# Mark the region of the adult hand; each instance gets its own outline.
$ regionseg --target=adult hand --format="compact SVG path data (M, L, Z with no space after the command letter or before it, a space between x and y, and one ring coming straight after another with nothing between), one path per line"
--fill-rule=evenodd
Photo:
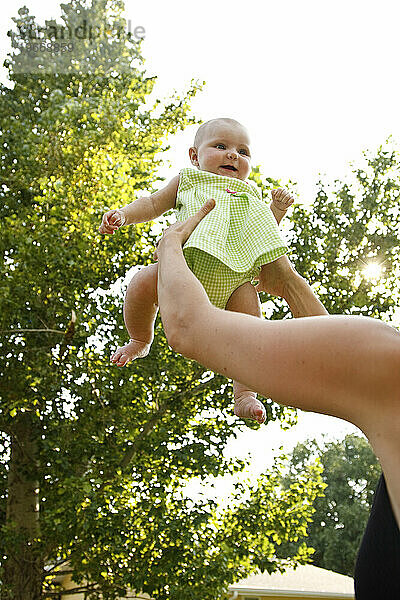
M255 289L258 292L265 292L271 295L285 298L287 293L287 282L291 280L292 282L294 273L296 273L290 261L286 255L270 263L264 264L258 277L254 279L259 282ZM297 274L299 278L301 277Z
M185 243L201 220L215 207L215 199L209 199L196 214L193 215L184 221L178 221L166 229L163 233L163 235L157 246L157 248L153 255L154 259L158 259L158 255L162 250L163 246L169 241L173 240L181 246Z

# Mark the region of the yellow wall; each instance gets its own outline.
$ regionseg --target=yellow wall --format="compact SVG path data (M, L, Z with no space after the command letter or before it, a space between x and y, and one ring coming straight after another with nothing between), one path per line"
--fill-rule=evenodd
M250 596L247 594L238 594L237 600L297 600L307 600L308 596L304 593L301 595L290 594L290 596L277 594L271 595L266 595ZM64 590L69 590L75 588L76 584L71 579L71 575L65 575L60 582ZM151 600L147 594L139 594L137 597L134 592L129 592L122 600L128 599L131 600ZM68 595L68 600L84 600L84 594L82 593L76 594ZM323 595L317 597L314 593L309 596L310 600L327 600ZM328 600L342 600L344 596L330 596Z

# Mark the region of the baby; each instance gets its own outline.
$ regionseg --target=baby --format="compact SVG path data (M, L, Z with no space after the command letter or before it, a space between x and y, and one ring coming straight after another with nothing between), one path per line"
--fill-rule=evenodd
M202 206L207 199L214 198L217 205L201 222L184 246L184 254L188 265L204 287L212 304L219 308L262 317L258 294L251 282L254 278L259 280L258 288L262 290L263 266L284 256L288 250L279 235L278 225L294 199L283 189L272 190L272 204L268 206L255 185L246 181L251 169L250 139L246 129L237 121L225 117L205 122L197 131L193 145L189 150L190 161L195 168L185 168L163 188L150 196L140 198L120 209L107 211L103 216L99 232L112 235L120 226L151 221L174 207L177 220L185 220ZM158 309L157 286L157 263L141 269L133 278L128 287L124 305L124 320L130 336L129 344L117 349L110 360L120 367L135 359L146 356L149 352L154 333L154 323ZM257 399L257 395L239 382L233 382L235 406L234 411L238 417L253 419L260 423L266 420L265 406Z

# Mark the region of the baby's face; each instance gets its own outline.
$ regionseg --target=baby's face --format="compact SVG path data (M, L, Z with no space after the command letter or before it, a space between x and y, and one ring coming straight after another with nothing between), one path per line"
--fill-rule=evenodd
M228 124L222 122L209 125L198 148L190 148L189 153L192 164L201 170L207 171L213 173L243 180L247 178L251 169L250 141L246 130L242 127Z

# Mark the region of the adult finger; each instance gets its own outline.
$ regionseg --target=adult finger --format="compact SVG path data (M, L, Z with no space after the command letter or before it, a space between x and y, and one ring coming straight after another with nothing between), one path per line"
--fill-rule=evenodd
M185 227L185 233L190 232L188 236L193 232L196 227L200 222L215 206L215 200L211 197L199 210L199 211L187 219L183 224Z
M183 245L200 222L215 206L215 200L211 198L205 202L201 208L193 215L183 222L177 222L172 225L166 230L165 230L161 239L152 257L156 260L158 259L158 254L157 250L162 241L172 234L177 234L182 245Z

